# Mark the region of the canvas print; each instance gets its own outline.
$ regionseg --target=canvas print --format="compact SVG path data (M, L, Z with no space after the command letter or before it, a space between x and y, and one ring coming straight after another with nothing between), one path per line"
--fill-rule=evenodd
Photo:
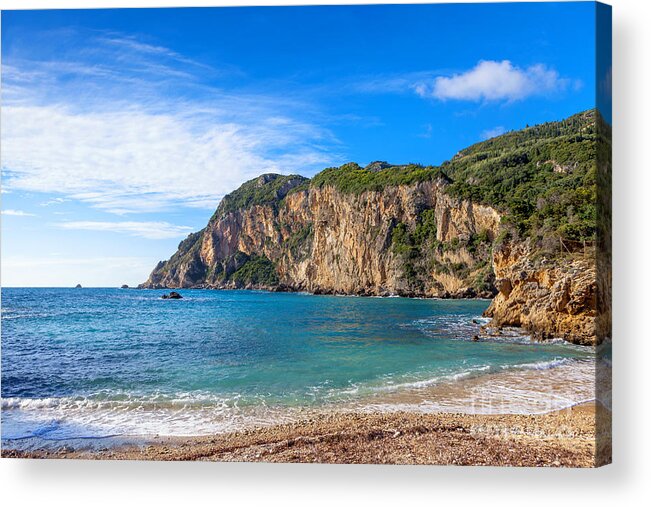
M2 11L2 385L2 457L564 467L595 467L611 462L611 8L592 2L62 10Z

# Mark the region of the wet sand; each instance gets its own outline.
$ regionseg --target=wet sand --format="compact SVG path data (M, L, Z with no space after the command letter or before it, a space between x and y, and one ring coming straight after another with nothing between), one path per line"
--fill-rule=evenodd
M589 467L610 461L610 445L595 446L596 421L609 421L610 412L592 402L559 411L536 415L482 415L441 413L425 414L403 412L383 413L336 413L311 417L292 423L251 429L209 437L175 438L160 439L156 442L95 450L77 450L65 448L47 451L2 450L2 457L27 458L59 458L137 460L243 461L272 462L408 464L522 466Z

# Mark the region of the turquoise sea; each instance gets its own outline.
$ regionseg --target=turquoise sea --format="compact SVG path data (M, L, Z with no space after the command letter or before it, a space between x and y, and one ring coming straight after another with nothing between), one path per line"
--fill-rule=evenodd
M160 300L164 291L124 289L37 289L3 288L2 293L2 437L4 446L28 442L32 446L75 439L103 439L113 437L165 435L199 435L288 420L307 410L400 410L484 412L535 412L554 409L591 399L591 386L594 381L593 349L557 342L540 344L516 333L496 340L474 342L488 301L345 297L256 291L182 290L183 300ZM545 374L565 379L561 390Z

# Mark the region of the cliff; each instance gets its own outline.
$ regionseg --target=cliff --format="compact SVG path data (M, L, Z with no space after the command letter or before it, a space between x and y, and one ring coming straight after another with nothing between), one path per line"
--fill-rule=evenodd
M522 326L541 339L560 337L576 343L591 344L598 342L595 324L598 291L594 250L597 177L595 165L599 119L593 110L563 120L510 133L465 149L440 167L413 165L394 166L378 161L363 168L353 163L325 170L310 179L295 175L266 174L248 182L224 198L205 228L183 240L170 260L159 262L142 288L255 288L328 294L393 295L435 297L495 297L486 314L493 318L492 326Z
M169 261L160 263L143 287L260 288L342 294L456 297L492 296L492 274L487 260L491 243L499 228L500 214L491 207L452 197L445 192L446 182L440 178L358 194L342 193L331 186L305 187L303 178L268 174L246 183L235 195L231 195L217 211L205 229L188 237ZM233 209L231 204L245 193L262 192L272 185L277 187L274 198L262 204L258 198L245 207Z
M554 262L545 258L537 259L533 254L530 242L501 245L495 249L493 256L493 268L496 275L496 285L498 293L484 315L492 318L490 326L499 328L505 326L522 327L529 330L536 339L561 338L579 344L589 345L594 344L596 331L596 266L593 258L581 252L567 254L563 259Z

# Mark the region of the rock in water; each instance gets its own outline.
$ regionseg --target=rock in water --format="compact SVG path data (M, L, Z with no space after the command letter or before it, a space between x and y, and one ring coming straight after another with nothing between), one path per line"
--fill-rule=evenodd
M77 288L82 288L82 285L80 284L78 284L74 287Z
M123 284L121 287L121 289L127 289L130 287L126 284Z
M168 294L163 294L161 297L161 299L181 299L183 298L178 292L172 291Z

